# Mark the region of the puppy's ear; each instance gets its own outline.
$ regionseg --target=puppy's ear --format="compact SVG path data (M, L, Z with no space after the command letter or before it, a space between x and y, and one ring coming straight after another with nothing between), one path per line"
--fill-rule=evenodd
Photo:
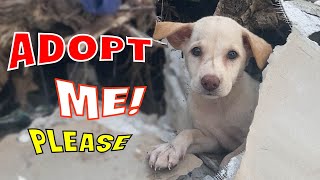
M167 39L172 46L176 49L181 49L184 43L188 41L191 36L193 28L193 24L191 23L185 23L167 22L158 22L156 25L153 37L154 39L159 40L164 38L168 38Z
M258 67L262 70L267 64L267 61L269 57L272 52L272 48L270 44L269 44L263 39L254 34L248 30L246 29L244 29L243 36L243 40L245 47L251 54L255 59Z

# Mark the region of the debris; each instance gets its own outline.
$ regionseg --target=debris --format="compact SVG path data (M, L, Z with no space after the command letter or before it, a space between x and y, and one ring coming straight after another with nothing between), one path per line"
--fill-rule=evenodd
M308 36L315 32L320 31L320 16L315 16L305 12L315 12L320 13L320 8L313 4L308 2L300 1L295 1L297 0L293 1L284 1L283 5L288 17L292 23L294 27L298 29L304 36ZM302 8L304 9L299 9Z
M31 122L29 115L24 112L20 110L16 110L7 115L0 118L0 138L9 133L12 133L19 132L21 128L22 129L26 128Z
M238 170L240 166L243 154L243 153L240 154L230 159L229 163L224 167L214 176L212 180L233 180L235 177Z
M1 33L0 44L1 48L0 55L0 93L1 101L0 105L1 115L7 115L16 109L20 109L26 112L29 116L33 116L35 108L42 106L56 106L57 101L56 90L54 84L54 78L66 78L75 79L75 82L85 84L91 84L99 86L119 86L119 81L123 85L147 84L149 87L145 97L145 102L140 109L149 113L163 113L165 104L162 95L164 90L163 86L161 69L164 61L163 55L163 50L159 48L151 48L147 50L147 61L142 65L134 65L128 61L132 58L132 52L130 48L126 48L123 53L116 55L114 63L100 63L98 66L94 59L89 63L82 64L70 62L65 58L59 63L48 66L23 68L11 72L7 72L8 62L14 32L30 32L33 44L33 47L37 47L37 33L42 32L51 32L61 35L67 43L74 34L91 34L97 41L102 34L110 34L124 37L129 35L128 30L134 36L149 37L150 31L156 21L154 2L150 0L123 1L117 0L112 1L108 0L96 0L92 1L86 0L69 1L59 0L2 0L0 7L0 35ZM85 11L83 4L88 8L98 8L93 10L100 15ZM111 12L101 14L99 12Z
M85 10L91 13L96 15L107 14L112 14L116 12L119 9L121 2L120 0L82 0L79 2L81 2Z
M316 42L320 47L320 31L316 32L315 32L309 36L309 39Z
M320 135L319 130L319 116L318 105L320 101L319 94L320 89L319 84L315 83L320 81L320 75L319 71L320 65L319 57L320 51L320 47L315 43L311 41L298 31L294 29L292 33L289 37L286 45L280 47L276 47L270 58L266 76L260 88L260 94L259 103L256 109L255 117L251 126L247 141L246 151L243 157L241 166L238 172L236 180L253 179L305 179L312 180L320 179L320 174L318 174L320 157L319 154L320 141L317 141Z
M291 28L291 24L286 15L286 13L283 9L281 0L241 0L239 3L239 0L220 0L214 15L218 15L230 17L235 20L240 24L250 30L250 31L263 38L273 46L285 44L287 38L290 33Z

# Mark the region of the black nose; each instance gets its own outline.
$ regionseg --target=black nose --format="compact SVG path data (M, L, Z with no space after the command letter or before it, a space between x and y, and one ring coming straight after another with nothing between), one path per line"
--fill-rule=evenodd
M205 89L209 91L212 91L218 88L220 84L220 81L218 77L213 75L205 75L201 80L201 84L203 87Z

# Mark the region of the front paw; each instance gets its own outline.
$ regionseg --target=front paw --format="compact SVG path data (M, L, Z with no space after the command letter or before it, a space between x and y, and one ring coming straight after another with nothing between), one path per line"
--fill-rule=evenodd
M153 167L155 171L158 170L168 168L169 170L178 164L179 160L186 154L178 147L175 147L175 146L169 143L165 143L158 146L150 153L148 153L149 155L149 164L152 169Z

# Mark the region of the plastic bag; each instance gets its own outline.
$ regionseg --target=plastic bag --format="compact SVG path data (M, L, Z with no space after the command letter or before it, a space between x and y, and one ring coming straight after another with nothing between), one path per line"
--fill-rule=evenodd
M121 0L81 0L83 7L87 12L97 15L110 14L114 14L119 8L121 4Z

